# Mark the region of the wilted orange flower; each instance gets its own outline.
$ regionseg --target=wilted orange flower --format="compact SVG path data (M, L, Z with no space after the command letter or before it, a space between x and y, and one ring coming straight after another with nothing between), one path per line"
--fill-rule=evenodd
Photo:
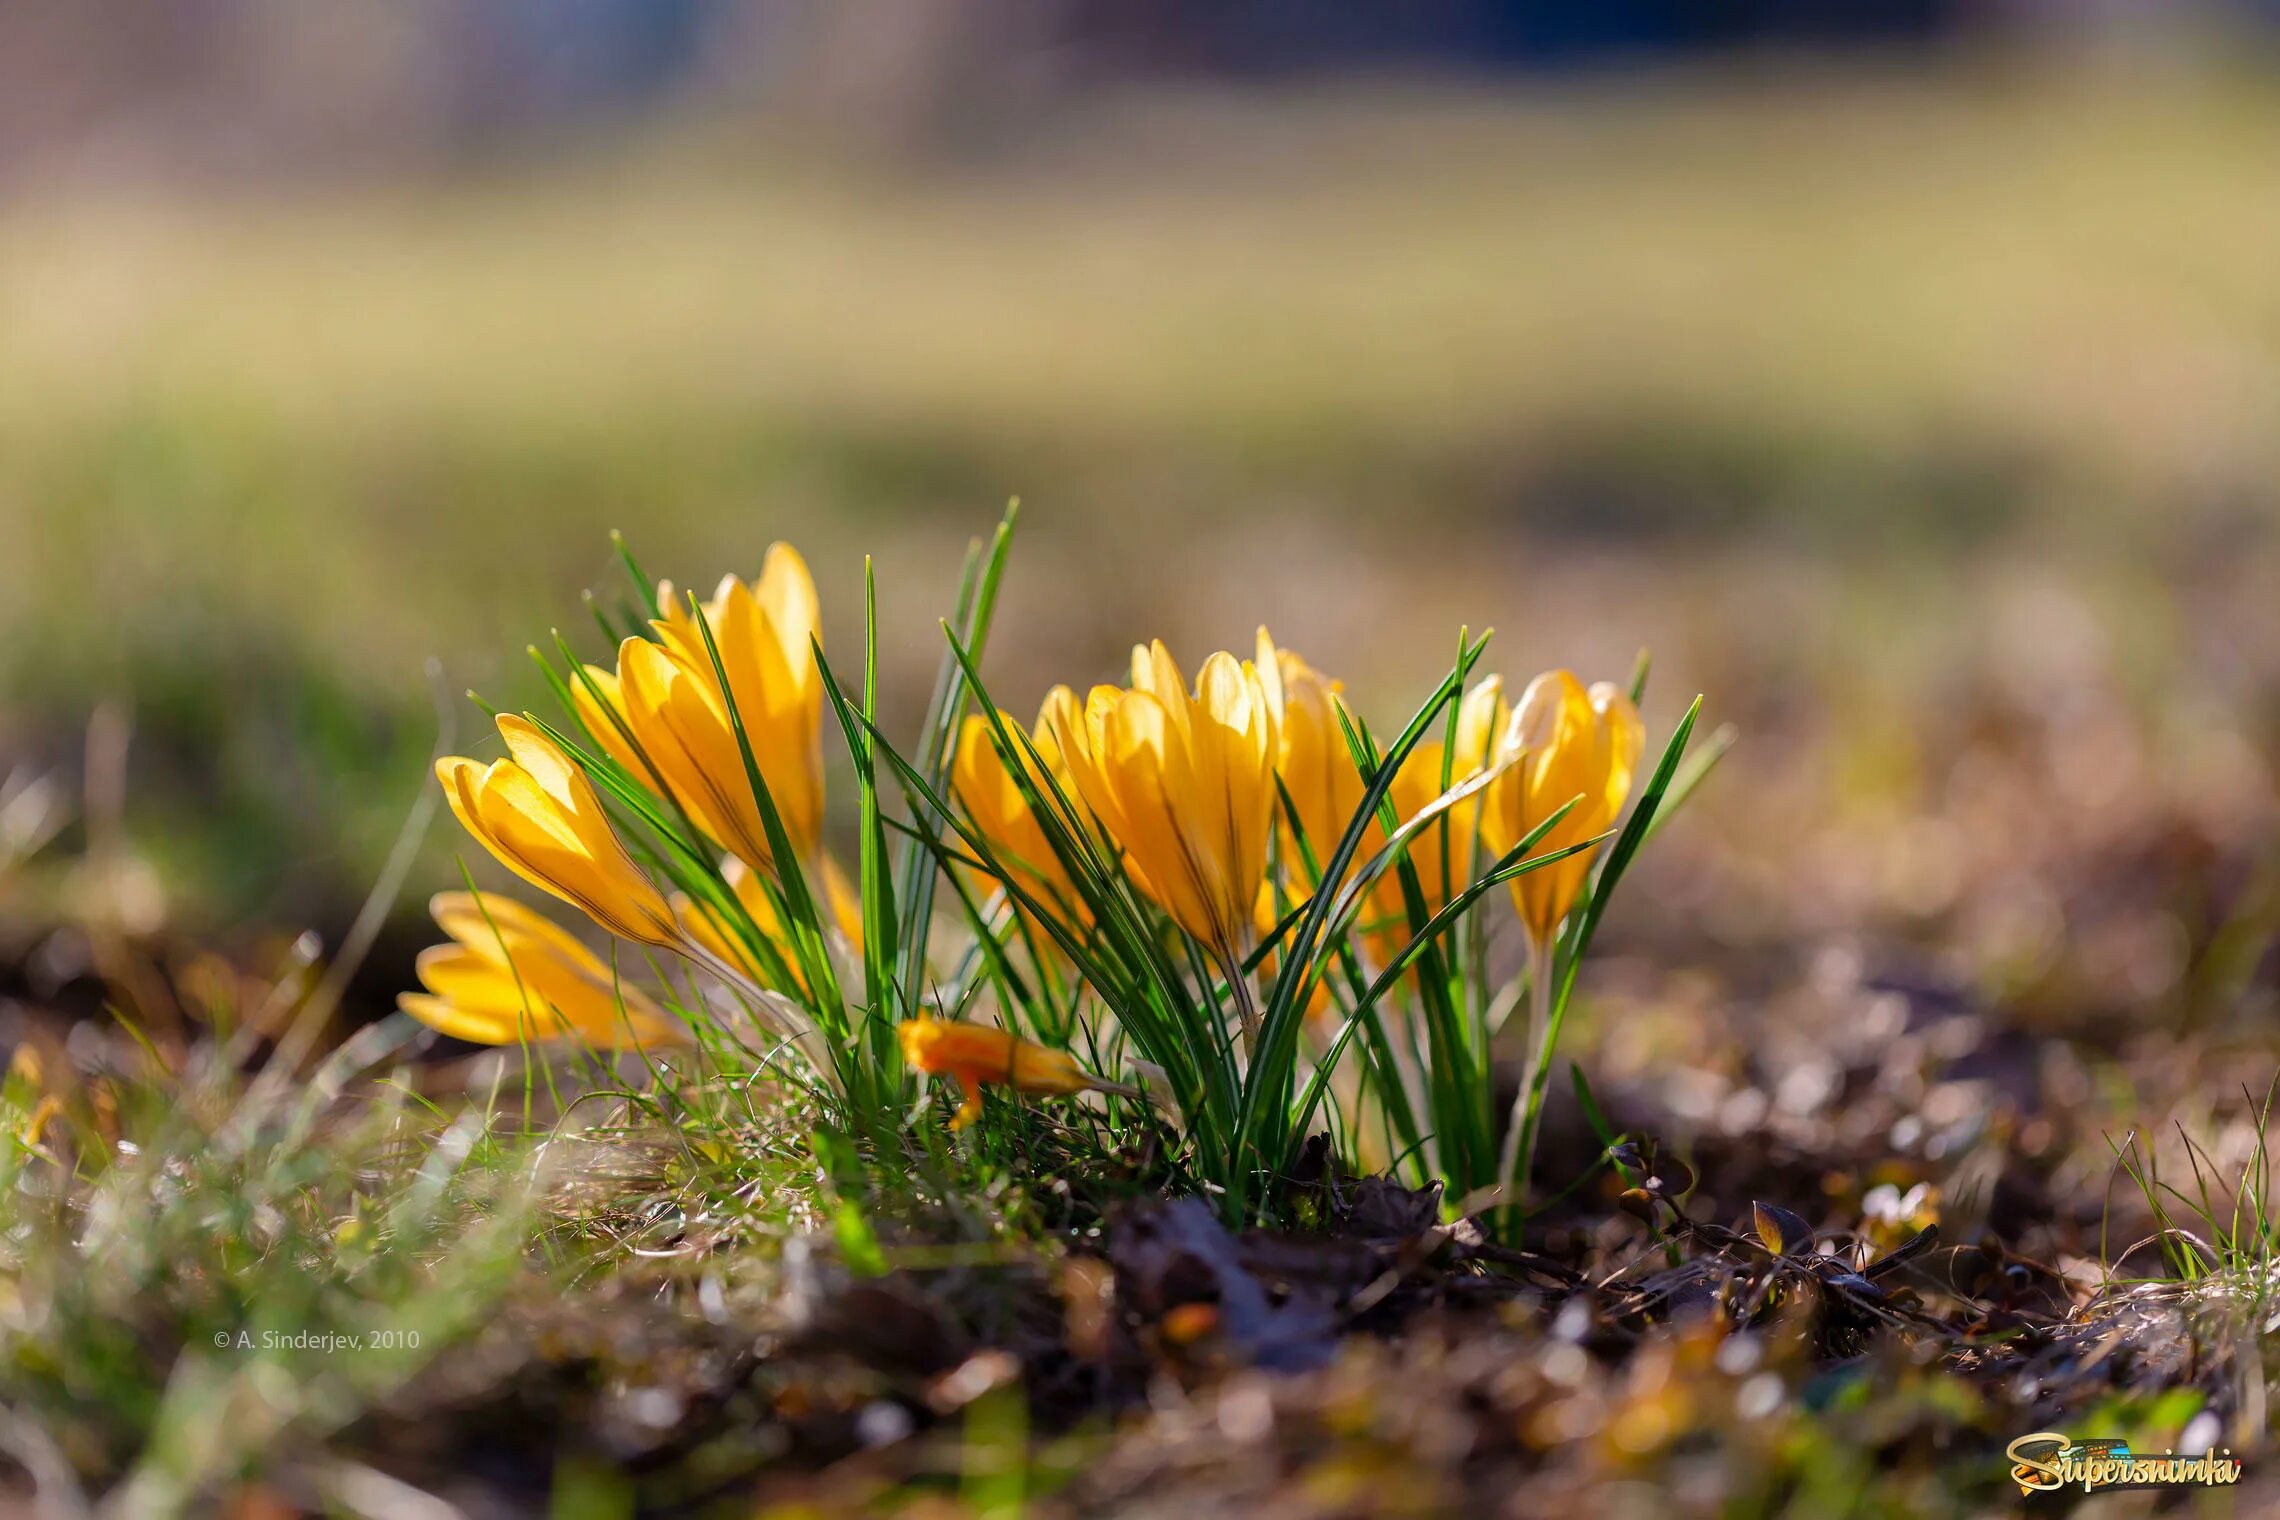
M1558 850L1605 832L1619 815L1631 787L1644 742L1643 724L1627 694L1605 681L1586 689L1570 672L1559 670L1538 676L1528 686L1498 741L1497 756L1514 762L1486 789L1481 830L1490 847L1501 855L1573 797L1582 799L1535 847L1535 854ZM1509 884L1521 917L1537 944L1547 943L1572 907L1588 875L1594 849L1517 877Z
M899 1037L904 1059L914 1069L929 1075L951 1077L958 1082L963 1097L951 1128L963 1128L981 1115L983 1084L1005 1085L1024 1093L1063 1096L1091 1090L1137 1098L1136 1090L1090 1075L1071 1056L992 1026L919 1017L900 1024Z
M1134 650L1131 687L1096 686L1078 716L1073 698L1048 703L1048 716L1076 790L1125 857L1134 879L1189 935L1231 958L1249 942L1275 796L1274 766L1279 750L1275 719L1256 666L1220 651L1205 662L1191 696L1184 676L1163 642Z

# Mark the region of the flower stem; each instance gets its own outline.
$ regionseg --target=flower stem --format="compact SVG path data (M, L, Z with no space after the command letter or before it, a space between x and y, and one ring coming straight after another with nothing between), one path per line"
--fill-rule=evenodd
M1551 1056L1546 1046L1549 1032L1552 958L1549 941L1529 936L1528 979L1528 1031L1521 1085L1512 1105L1503 1142L1497 1179L1505 1197L1508 1218L1514 1217L1526 1182L1524 1171L1532 1159L1537 1117L1531 1108L1535 1094L1541 1089L1540 1072Z
M1247 1060L1253 1055L1258 1030L1259 1016L1253 992L1242 968L1242 957L1230 949L1222 951L1222 964L1231 996L1235 1003L1241 1031L1244 1054Z

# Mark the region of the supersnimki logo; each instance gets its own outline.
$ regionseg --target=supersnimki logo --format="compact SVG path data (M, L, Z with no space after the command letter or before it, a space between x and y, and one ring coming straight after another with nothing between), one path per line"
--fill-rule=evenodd
M2078 1486L2085 1492L2114 1488L2189 1486L2217 1487L2238 1483L2245 1465L2228 1450L2208 1449L2201 1453L2134 1453L2125 1441L2109 1438L2077 1440L2063 1433L2040 1432L2018 1437L2006 1449L2011 1478L2024 1496Z

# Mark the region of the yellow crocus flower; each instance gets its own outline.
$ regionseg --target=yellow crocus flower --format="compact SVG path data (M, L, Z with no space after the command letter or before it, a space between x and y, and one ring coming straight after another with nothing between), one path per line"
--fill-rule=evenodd
M1323 676L1294 652L1274 645L1267 629L1259 629L1259 669L1278 722L1280 753L1278 771L1319 865L1334 851L1366 789L1344 734L1342 683ZM1421 741L1404 759L1387 793L1397 819L1406 823L1448 791L1478 777L1489 761L1500 726L1508 716L1498 678L1490 676L1465 695L1459 704L1454 753L1444 772L1445 740ZM1468 797L1447 810L1448 866L1444 882L1442 827L1424 828L1411 838L1407 852L1426 897L1428 911L1436 911L1470 880L1479 815L1479 801ZM1371 920L1398 919L1405 913L1397 874L1390 870L1373 886ZM1364 835L1357 859L1367 859L1384 845L1385 830L1374 820Z
M1559 669L1539 676L1528 685L1499 738L1498 756L1512 763L1485 791L1481 831L1491 849L1502 855L1571 798L1582 799L1533 849L1546 854L1600 834L1612 826L1627 799L1643 749L1644 727L1630 697L1609 682L1586 687L1571 673ZM1509 885L1521 917L1536 945L1547 945L1581 893L1595 851L1586 851L1515 878Z
M780 542L768 549L760 578L752 584L727 576L702 610L727 681L725 697L703 632L669 581L659 583L658 642L631 638L620 647L617 697L634 737L682 806L716 841L754 866L772 866L767 835L729 716L731 697L762 779L797 853L812 856L822 827L823 783L820 735L825 692L812 644L818 633L818 601L808 569L796 550Z
M673 799L706 836L748 862L770 866L773 854L737 738L710 671L690 663L684 655L650 640L631 636L620 647L618 667L622 708L641 752ZM788 833L792 819L780 813Z
M1186 933L1231 960L1250 941L1256 896L1264 874L1279 745L1274 716L1255 665L1219 651L1203 665L1192 695L1177 664L1161 640L1134 650L1131 687L1095 686L1078 718L1073 698L1050 703L1048 715L1076 790L1125 857L1136 884L1166 910Z
M1454 757L1444 768L1445 740L1422 741L1406 755L1387 792L1396 817L1407 824L1449 791L1478 778L1487 765L1504 709L1499 678L1489 677L1460 700ZM1446 808L1441 825L1423 827L1409 836L1406 848L1427 916L1438 912L1473 880L1480 807L1477 797L1469 797ZM1372 883L1355 926L1375 963L1387 964L1411 939L1408 910L1398 868L1390 865ZM1350 801L1340 789L1320 825L1304 817L1306 804L1284 776L1318 859L1332 851L1360 802L1363 785L1340 736L1352 793ZM1356 858L1364 861L1382 851L1387 839L1382 823L1373 819L1364 832ZM1276 901L1262 888L1255 919L1262 933L1279 921ZM1310 1014L1327 1006L1327 986L1317 986Z
M635 864L615 834L592 785L574 763L526 717L502 713L496 723L511 755L487 766L466 757L445 757L435 767L452 809L463 825L498 859L529 882L577 906L610 932L630 940L678 949L681 941L670 910L657 888Z
M1276 769L1318 866L1335 848L1362 799L1365 787L1348 744L1341 715L1345 710L1342 683L1319 672L1295 652L1276 645L1265 626L1258 628L1255 666L1276 724L1278 739ZM1305 873L1287 818L1282 831L1287 856L1286 867L1294 881Z
M574 1037L599 1048L690 1044L689 1030L638 989L618 981L594 953L559 926L523 904L500 895L445 892L431 899L431 913L453 943L433 946L418 956L418 976L427 991L401 993L398 1006L413 1018L448 1035L482 1044L499 1045Z
M1500 728L1508 717L1499 678L1490 675L1460 699L1452 752L1442 738L1421 742L1406 756L1388 791L1396 817L1406 824L1450 790L1475 780L1490 763ZM1442 816L1447 826L1429 825L1418 830L1408 841L1408 857L1417 877L1428 912L1438 912L1455 892L1461 892L1472 881L1482 809L1477 793L1451 805ZM1398 874L1390 871L1375 886L1375 900L1398 918L1404 911Z
M1317 869L1326 863L1363 799L1364 784L1345 736L1343 683L1322 673L1292 650L1278 646L1264 624L1257 630L1255 665L1278 731L1276 771L1292 805L1286 813L1278 796L1272 805L1281 846L1283 893L1271 881L1260 884L1253 921L1261 936L1271 931L1286 910L1309 897L1317 884L1298 843L1300 830ZM1328 981L1315 983L1306 1010L1310 1018L1326 1013L1332 1004ZM1280 955L1268 955L1261 971L1270 978L1278 973ZM1371 840L1382 844L1383 830L1372 824Z
M1020 889L1060 913L1066 925L1082 926L1090 915L1014 774L1000 753L989 720L977 713L962 720L951 766L952 791L974 828L988 842L997 858L1020 876ZM1073 695L1063 686L1048 693L1030 738L1037 756L1016 752L1033 790L1044 791L1049 777L1065 796L1073 795L1073 786L1050 715L1060 706L1073 706ZM1017 720L1001 710L999 717L1009 731L1017 729Z

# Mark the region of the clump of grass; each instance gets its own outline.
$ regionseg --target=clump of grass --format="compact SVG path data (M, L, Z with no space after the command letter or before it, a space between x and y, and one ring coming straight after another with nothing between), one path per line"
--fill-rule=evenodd
M409 1376L477 1322L524 1270L541 1175L484 1104L447 1116L397 1082L364 1083L343 1103L343 1086L372 1063L393 1056L406 1031L389 1025L349 1043L298 1089L241 1079L226 1043L205 1041L173 1072L151 1046L128 1042L105 1070L77 1075L56 1058L20 1057L0 1097L8 1137L0 1147L0 1271L9 1287L0 1327L0 1399L41 1416L12 1423L10 1453L57 1506L77 1505L81 1480L114 1485L124 1512L170 1512L247 1476L284 1435L322 1437Z
M2189 1186L2163 1175L2158 1149L2133 1130L2108 1142L2117 1176L2128 1178L2154 1230L2115 1253L2103 1226L2100 1244L2108 1274L2081 1317L2092 1326L2111 1323L2121 1335L2134 1318L2153 1310L2176 1309L2202 1360L2229 1380L2224 1394L2232 1417L2230 1437L2245 1444L2263 1437L2268 1403L2267 1338L2280 1318L2280 1221L2271 1212L2272 1169L2269 1124L2280 1078L2260 1098L2244 1089L2241 1096L2255 1139L2236 1176L2180 1121L2175 1133L2189 1173ZM2149 1250L2164 1270L2155 1275L2132 1275L2124 1268Z
M2242 1095L2256 1139L2238 1176L2227 1179L2225 1167L2180 1121L2175 1128L2190 1176L2191 1191L2162 1176L2159 1153L2133 1129L2118 1141L2107 1137L2116 1173L2132 1182L2156 1230L2106 1258L2115 1269L2148 1248L2156 1250L2172 1281L2194 1283L2225 1279L2256 1289L2261 1299L2280 1287L2273 1278L2280 1265L2280 1221L2271 1212L2272 1167L2268 1126L2280 1082L2278 1077L2260 1100L2245 1090Z

